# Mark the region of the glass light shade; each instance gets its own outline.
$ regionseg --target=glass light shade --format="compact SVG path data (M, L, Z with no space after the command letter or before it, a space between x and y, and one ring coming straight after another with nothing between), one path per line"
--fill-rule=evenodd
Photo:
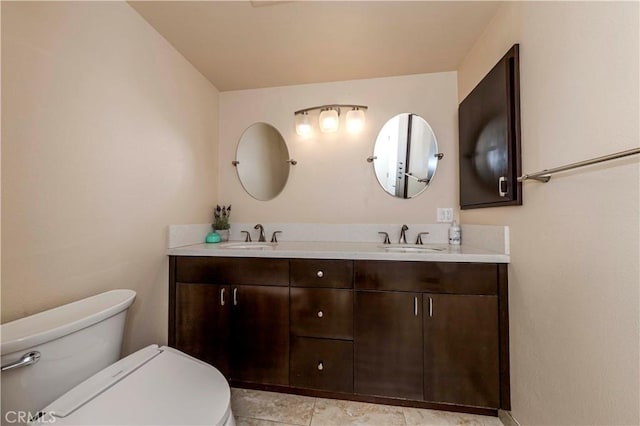
M312 133L313 129L307 112L302 112L304 113L296 114L295 119L295 123L296 133L300 136L304 137L308 136Z
M347 130L352 133L356 133L361 131L364 127L365 121L365 111L357 108L355 108L347 112L346 120Z
M339 125L339 118L338 111L334 109L329 109L321 111L319 118L319 122L320 128L322 132L337 132Z

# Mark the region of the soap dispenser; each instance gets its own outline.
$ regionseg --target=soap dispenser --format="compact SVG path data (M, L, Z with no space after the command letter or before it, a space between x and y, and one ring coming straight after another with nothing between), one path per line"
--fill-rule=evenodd
M449 244L452 245L456 245L456 246L461 244L461 229L457 222L456 223L455 219L449 228L448 233Z

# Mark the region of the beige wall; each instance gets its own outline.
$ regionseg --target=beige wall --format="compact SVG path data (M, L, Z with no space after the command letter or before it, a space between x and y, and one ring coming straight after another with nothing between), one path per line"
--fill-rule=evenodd
M225 92L220 94L220 157L219 204L233 204L235 222L309 222L334 223L435 223L437 207L453 207L458 205L457 184L457 122L456 73L450 72L385 78ZM402 112L412 112L420 115L428 121L436 134L440 151L445 153L431 185L422 195L410 200L396 199L384 192L377 182L372 165L365 160L372 154L376 135L388 119ZM291 157L298 161L298 165L292 167L287 185L279 196L268 202L255 201L242 188L232 163L240 136L244 130L254 122L268 122L278 129L286 141ZM294 129L294 111L318 105L335 103L368 105L366 128L360 135L352 135L347 132L343 120L339 132L331 134L316 133L314 137L305 139L297 135Z
M631 158L555 176L548 184L524 183L524 206L518 207L483 209L462 212L462 223L510 225L511 229L510 302L512 398L514 417L524 425L639 424L639 266L639 158ZM639 146L638 2L602 2L518 2L505 4L459 68L459 95L461 100L514 43L520 42L521 64L522 153L524 172L532 172Z
M17 318L113 288L133 288L139 295L129 318L126 350L166 341L167 285L166 233L168 224L208 222L216 192L217 90L124 2L92 2L58 3L2 2L2 322Z

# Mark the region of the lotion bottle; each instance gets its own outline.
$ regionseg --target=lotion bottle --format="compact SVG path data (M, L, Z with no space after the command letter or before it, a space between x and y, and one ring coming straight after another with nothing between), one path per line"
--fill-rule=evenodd
M449 244L451 245L455 245L457 246L461 244L461 229L457 222L456 223L455 219L449 228L448 233Z

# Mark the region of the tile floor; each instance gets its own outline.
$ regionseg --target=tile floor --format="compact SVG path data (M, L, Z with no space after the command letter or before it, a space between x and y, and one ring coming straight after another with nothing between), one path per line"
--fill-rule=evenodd
M237 426L400 426L455 426L459 425L488 426L503 426L497 417L485 416L421 409L336 400L251 390L233 388L231 402L233 412L236 418Z

